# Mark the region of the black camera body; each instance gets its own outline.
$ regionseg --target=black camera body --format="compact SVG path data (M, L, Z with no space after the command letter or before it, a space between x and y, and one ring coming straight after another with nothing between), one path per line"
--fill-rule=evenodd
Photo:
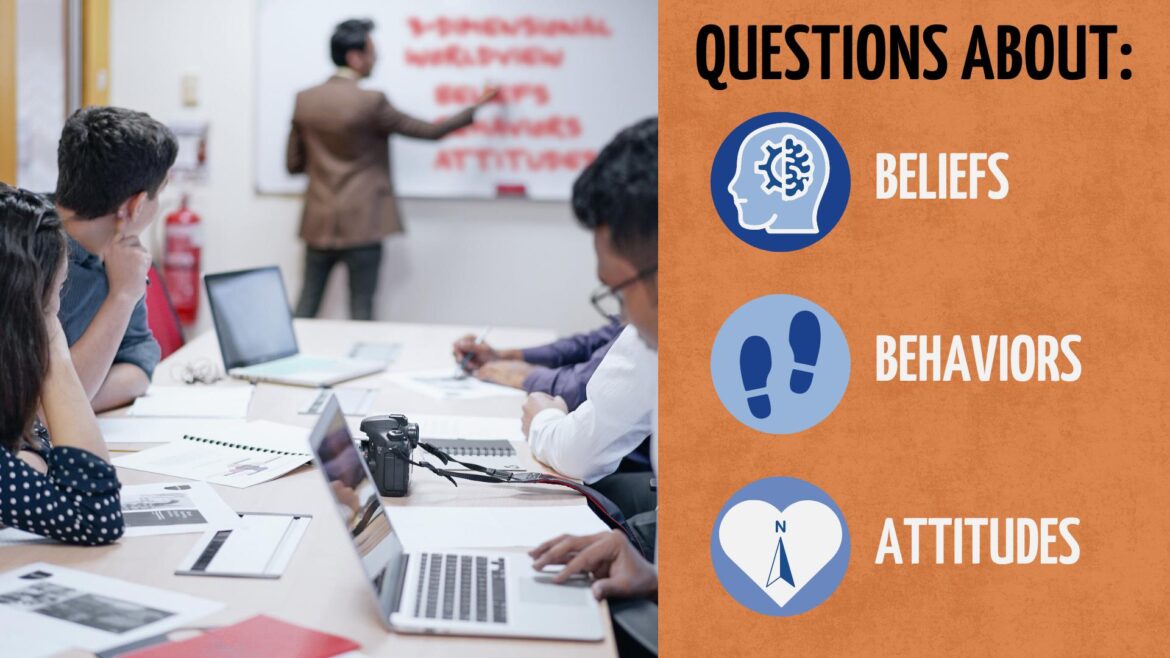
M410 462L413 451L419 441L419 430L417 424L409 422L406 416L398 414L372 416L364 419L359 428L367 437L365 449L365 458L373 477L375 485L382 496L393 497L407 496L412 466Z

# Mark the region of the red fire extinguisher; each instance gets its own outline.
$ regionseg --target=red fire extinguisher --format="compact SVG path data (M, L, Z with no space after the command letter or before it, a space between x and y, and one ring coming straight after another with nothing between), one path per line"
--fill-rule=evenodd
M200 272L202 237L201 219L197 214L188 208L188 196L184 195L179 209L169 214L166 219L165 234L164 275L171 298L181 322L186 326L194 323L199 303Z

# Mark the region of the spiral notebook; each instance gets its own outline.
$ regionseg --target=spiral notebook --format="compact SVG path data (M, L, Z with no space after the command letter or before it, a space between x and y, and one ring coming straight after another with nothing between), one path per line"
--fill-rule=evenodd
M517 471L525 470L529 467L522 465L513 442L525 440L519 417L498 418L494 417L437 415L406 412L408 419L419 425L420 439L442 449L455 458L495 469ZM349 419L351 431L364 440L365 435L360 432L360 419ZM415 454L435 463L435 458L420 451ZM468 470L450 463L447 468L454 470Z
M460 458L497 457L515 457L516 453L515 449L509 441L501 440L453 439L430 439L428 443L443 450L449 455Z
M312 459L308 449L308 432L306 428L260 420L218 430L214 436L185 435L179 440L153 448L114 458L112 463L119 467L243 488L272 480L296 469Z
M491 468L516 471L525 470L519 463L519 458L515 449L511 442L506 440L451 439L431 439L426 442L444 451L453 458ZM454 470L466 470L455 464L446 466ZM426 458L431 461L436 461L434 457L427 454Z

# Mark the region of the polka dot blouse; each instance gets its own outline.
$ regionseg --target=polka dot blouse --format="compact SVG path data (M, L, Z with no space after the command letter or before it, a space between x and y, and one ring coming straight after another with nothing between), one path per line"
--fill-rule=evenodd
M97 545L113 542L122 535L124 526L120 505L119 484L115 468L90 452L70 447L51 447L45 429L38 425L35 439L37 452L48 465L48 474L43 474L31 467L6 448L0 445L0 522L5 526L15 528L72 544Z

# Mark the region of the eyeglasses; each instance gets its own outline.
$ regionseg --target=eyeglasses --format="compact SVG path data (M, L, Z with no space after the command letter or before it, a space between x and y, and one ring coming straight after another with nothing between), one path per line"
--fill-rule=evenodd
M639 272L632 277L613 287L602 286L593 293L590 300L594 308L604 317L611 320L616 320L624 317L624 300L621 291L633 284L657 273L657 263Z

